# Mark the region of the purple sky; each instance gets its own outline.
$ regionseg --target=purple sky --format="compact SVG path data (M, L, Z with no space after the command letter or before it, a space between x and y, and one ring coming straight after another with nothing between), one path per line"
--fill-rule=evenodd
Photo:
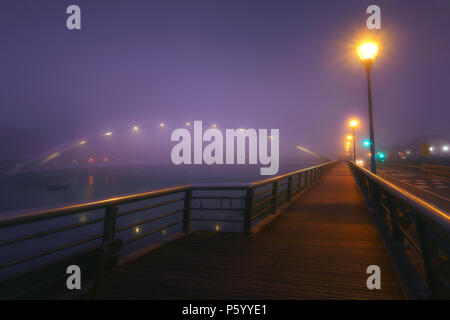
M0 24L1 49L0 96L0 158L18 158L42 151L77 137L138 123L147 124L163 121L174 123L192 120L223 124L227 127L279 128L281 141L293 141L318 152L328 155L342 151L348 118L355 116L363 122L357 134L367 138L367 96L365 75L353 47L357 35L365 31L366 9L372 1L226 0L107 0L38 0L6 0L1 3ZM406 143L423 135L438 134L450 137L449 85L450 81L450 0L422 1L391 0L376 2L382 11L381 51L372 71L376 140L385 145ZM82 11L82 31L70 31L65 28L66 9L69 4L78 4ZM169 140L160 143L171 144Z

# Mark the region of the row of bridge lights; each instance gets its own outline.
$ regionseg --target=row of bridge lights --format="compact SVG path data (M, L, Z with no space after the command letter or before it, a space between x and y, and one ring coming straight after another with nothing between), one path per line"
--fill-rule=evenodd
M352 129L352 134L347 136L347 141L345 146L347 154L351 153L350 148L351 150L351 141L353 141L353 158L356 163L356 157L355 138L355 128L357 127L358 123L358 121L354 119L353 119L349 121L349 124Z
M141 131L140 130L140 127L136 125L135 124L132 128L132 131L137 132ZM108 131L104 133L103 136L108 137L113 135L113 131ZM88 141L86 140L82 140L77 144L79 145L83 145L87 144ZM162 122L157 125L161 128L163 128L167 126L166 123ZM94 158L90 157L88 162L90 163L94 163L95 162ZM188 127L189 127L193 124L191 122L187 122L184 124ZM211 128L217 128L217 124L211 124ZM105 157L104 162L109 162L109 159ZM241 130L246 133L247 129L241 128ZM269 139L272 139L272 136L268 136ZM74 160L74 163L78 161Z
M102 135L106 137L114 135L113 134L113 132L111 131L107 131ZM136 125L132 127L132 131L137 132L141 131L140 130L140 127ZM166 123L162 122L157 125L161 128L163 128L167 126ZM83 145L87 143L87 140L82 140L77 144L82 145ZM189 127L193 124L191 122L187 122L184 124L188 127ZM216 128L218 127L217 124L211 124L211 128ZM247 131L247 129L241 128L240 130L244 131L243 132ZM270 135L269 138L272 138Z
M353 119L349 121L349 125L352 129L352 134L346 136L347 141L345 145L345 149L347 153L347 155L351 155L351 149L352 145L351 141L353 141L353 159L355 163L363 165L364 161L362 160L357 160L356 157L356 144L355 129L358 125L359 124L358 120ZM362 143L364 147L369 147L372 145L371 144L370 140L366 139ZM385 156L386 155L382 152L378 152L376 155L380 160L384 160ZM371 154L369 151L369 156L371 156Z

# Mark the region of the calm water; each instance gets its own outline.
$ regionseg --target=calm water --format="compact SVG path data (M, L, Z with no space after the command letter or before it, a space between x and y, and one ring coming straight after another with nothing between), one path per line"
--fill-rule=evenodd
M200 183L242 183L251 182L267 178L268 177L259 175L259 166L189 166L142 165L136 166L70 169L20 174L9 177L0 177L0 215L10 214L17 211L27 211L36 209L57 207L69 204L86 202L116 196L149 191L171 186ZM281 174L314 165L317 163L281 163L279 174ZM47 191L46 184L54 184L60 182L69 184L69 189L54 191Z

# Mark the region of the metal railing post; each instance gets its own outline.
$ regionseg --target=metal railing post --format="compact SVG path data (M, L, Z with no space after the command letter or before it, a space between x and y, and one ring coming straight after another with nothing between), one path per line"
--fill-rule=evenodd
M245 201L244 223L244 233L248 235L251 233L251 225L252 215L253 197L254 191L251 187L247 189Z
M287 202L290 202L291 201L292 185L292 177L291 175L288 179L287 190Z
M272 185L272 193L271 210L271 214L275 214L277 209L278 193L278 181L274 181Z
M391 221L391 225L393 234L393 240L397 242L401 242L403 241L403 237L401 231L399 223L399 219L397 207L395 204L393 197L389 195L386 195L388 203L388 208L390 212Z
M307 178L308 182L307 185L309 188L312 184L312 172L313 171L309 170L307 172L307 176L308 180Z
M297 188L297 192L301 192L302 188L302 184L301 186L302 180L302 173L299 173L298 175Z
M191 228L190 224L191 220L191 215L192 195L192 190L193 189L189 188L185 190L184 204L183 209L183 231L186 233L190 232Z
M116 223L116 218L118 209L117 206L107 206L105 212L105 216L103 232L103 243L106 243L114 239Z
M420 220L416 218L415 222L418 234L421 250L422 248L422 255L426 276L426 280L427 286L431 294L431 298L437 298L438 296L436 281L436 273L433 267L436 260L437 259L434 245L430 238L428 234L428 226Z

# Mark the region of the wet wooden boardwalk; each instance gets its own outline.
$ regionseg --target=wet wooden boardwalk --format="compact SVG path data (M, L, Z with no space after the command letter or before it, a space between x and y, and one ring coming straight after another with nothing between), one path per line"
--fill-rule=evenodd
M109 299L400 299L404 297L401 287L370 218L363 199L347 164L338 164L328 175L309 191L293 203L272 222L257 234L249 237L240 234L220 233L194 233L170 243L112 271L107 276L103 298ZM381 290L368 290L366 286L366 268L370 265L378 265L381 269Z

